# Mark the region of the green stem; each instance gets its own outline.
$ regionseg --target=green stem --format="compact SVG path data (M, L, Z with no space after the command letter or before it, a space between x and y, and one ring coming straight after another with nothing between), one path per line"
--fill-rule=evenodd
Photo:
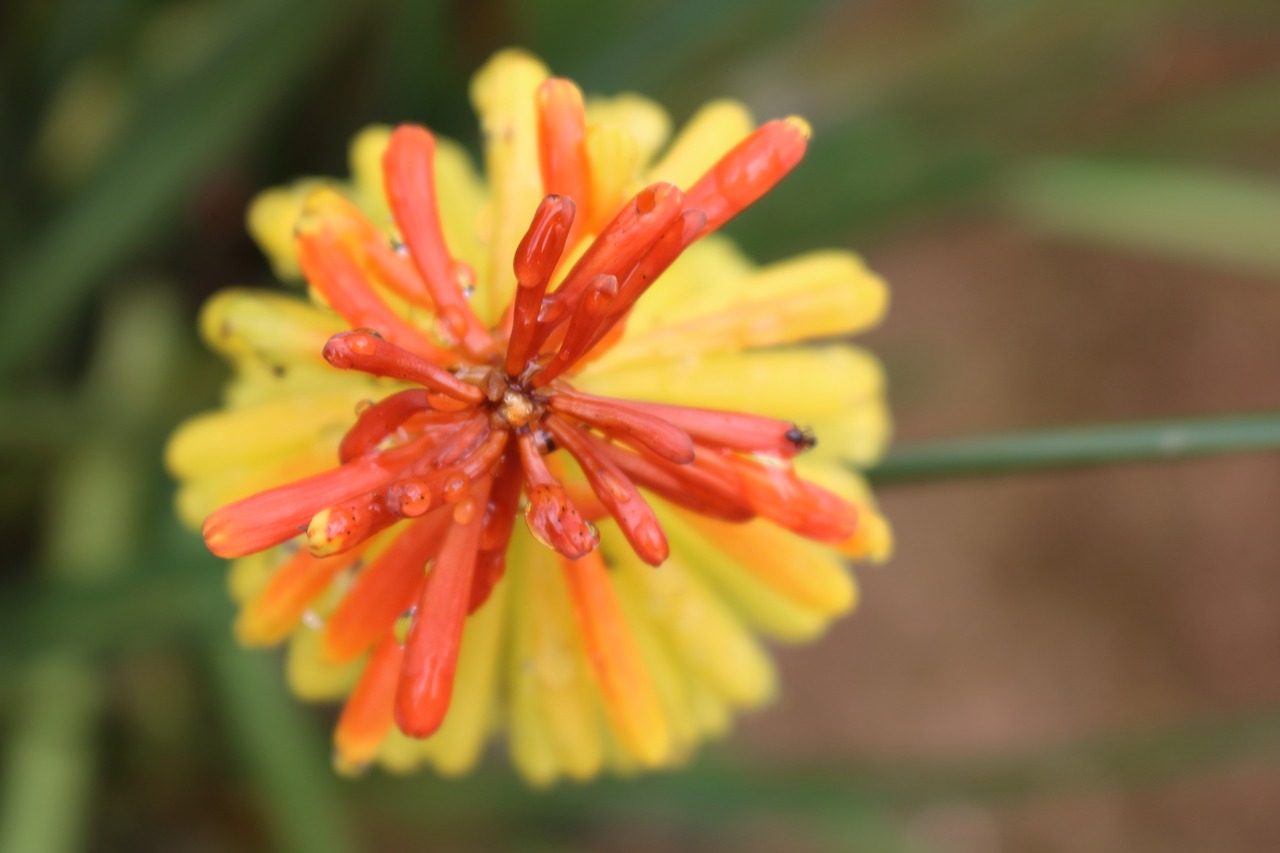
M867 475L876 484L915 482L1052 469L1169 460L1208 455L1280 449L1280 411L1248 415L1078 427L911 444L894 449Z

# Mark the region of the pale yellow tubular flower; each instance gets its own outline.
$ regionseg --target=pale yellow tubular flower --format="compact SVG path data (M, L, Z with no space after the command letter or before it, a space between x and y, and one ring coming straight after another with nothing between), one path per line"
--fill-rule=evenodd
M555 750L543 716L540 695L540 675L536 658L537 641L536 616L531 607L512 607L509 618L511 638L507 669L509 716L507 723L512 762L528 783L536 787L546 787L562 774ZM530 598L532 583L532 571L511 571L506 581L514 600L523 602ZM528 542L526 537L514 537L508 556L514 565L528 566Z
M681 665L657 633L641 601L643 596L615 570L614 583L617 599L650 675L662 708L671 740L670 761L682 761L700 740L685 686L687 679Z
M185 422L168 444L165 454L166 465L176 476L193 479L224 473L227 469L244 467L255 470L308 449L315 443L316 436L333 428L341 435L349 425L356 405L367 396L367 389L356 388L323 395L298 396L200 415Z
M423 742L405 735L393 726L381 744L376 761L383 769L396 774L407 774L418 770L424 762ZM359 771L355 768L351 768L352 775ZM345 768L339 767L340 772Z
M389 232L393 231L390 209L384 192L382 174L382 158L390 138L392 127L384 125L372 125L361 130L352 140L348 149L348 159L351 177L353 201L363 210L374 225Z
M662 360L675 360L709 353L734 351L842 336L865 330L883 315L887 291L879 278L870 274L850 253L815 253L767 267L739 282L735 288L719 288L691 296L685 303L684 319L674 317L665 325L629 335L596 364L595 370Z
M626 334L619 345L625 345L631 337L643 335L652 329L688 318L686 307L688 302L708 293L738 292L737 288L742 279L752 274L757 267L731 241L718 235L712 235L691 246L663 275L631 312L627 319ZM612 356L612 351L601 358L606 364ZM597 369L593 364L586 369Z
M358 659L342 665L335 665L325 660L321 652L321 636L318 630L305 622L292 633L288 641L285 659L286 681L291 691L300 698L310 701L331 701L342 698L350 692L364 665L363 659Z
M536 131L537 122L535 93L539 84L549 76L547 68L533 56L523 51L511 49L498 53L480 70L472 81L471 101L479 117L484 151L485 172L491 192L488 266L475 272L488 281L489 299L483 315L496 318L510 298L515 286L511 258L528 225L531 214L542 198Z
M718 544L707 540L683 520L672 507L655 502L655 507L671 542L673 552L680 554L686 565L704 578L731 602L741 616L757 630L775 639L791 642L808 641L820 635L827 627L829 619L820 613L778 595L753 573L746 571L718 548Z
M286 187L273 188L257 195L251 203L246 216L246 224L249 232L267 257L277 277L285 281L294 281L301 277L301 272L294 248L294 229L308 197L316 189L336 186L336 182L317 179L305 179Z
M343 323L337 316L299 297L257 289L231 288L213 295L202 309L199 322L200 335L208 345L227 356L237 364L256 361L274 365L290 365L296 362L324 365L321 350L329 337L343 330Z
M253 467L239 466L185 481L178 489L175 500L178 517L186 524L195 528L217 507L261 491L316 474L331 466L335 441L321 439L297 454L286 457L287 461L265 467Z
M682 187L691 186L732 147L749 134L755 125L750 113L741 102L729 100L716 100L704 105L679 132L666 153L648 170L647 181L667 181Z
M819 348L786 348L719 354L689 361L656 362L648 365L586 371L577 377L579 387L600 395L753 413L792 420L804 424L818 418L836 415L883 388L883 372L877 360L860 348L847 345L830 345Z
M639 156L638 148L633 137L620 127L608 124L587 126L585 143L592 174L591 194L589 210L598 212L587 224L588 231L593 232L609 222L608 212L616 210L634 193ZM579 244L585 249L586 239Z
M851 610L856 601L856 587L848 570L830 549L794 535L762 519L733 524L684 511L679 511L687 523L707 540L715 542L723 552L741 568L747 570L778 596L799 607L828 619L833 619Z
M846 413L817 417L805 422L804 426L821 438L810 454L814 459L829 463L839 463L867 468L882 456L892 434L892 425L887 406L882 398L874 394L851 405Z
M694 716L705 738L711 740L721 738L730 730L732 723L732 715L727 701L703 681L690 678L688 682L690 701Z
M692 679L707 682L735 707L755 707L770 699L776 687L775 669L761 646L734 612L700 580L685 569L677 558L669 558L659 573L644 565L625 545L608 551L618 568L615 575L645 616Z
M626 93L610 97L589 97L586 101L586 118L589 125L614 127L633 140L637 163L642 165L650 163L658 152L668 141L671 131L671 120L669 114L661 105L650 99L634 93Z
M561 772L573 779L583 780L596 776L602 765L601 714L591 681L592 675L583 650L568 593L559 565L552 553L528 541L515 545L526 558L527 594L526 603L532 612L532 636L531 657L527 663L533 674L540 720Z
M273 551L264 551L232 561L227 576L227 588L232 601L238 605L242 605L261 590L276 568L277 554Z

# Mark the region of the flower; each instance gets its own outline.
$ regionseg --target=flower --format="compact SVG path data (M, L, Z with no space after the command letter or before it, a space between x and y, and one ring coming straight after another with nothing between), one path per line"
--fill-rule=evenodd
M534 784L672 764L727 728L732 710L760 705L774 693L775 673L759 639L808 640L853 606L856 592L844 558L883 560L891 546L888 528L852 467L875 460L888 431L875 359L845 342L805 348L796 343L851 334L877 321L887 300L882 283L848 252L820 252L758 269L714 231L780 181L804 155L809 128L795 117L752 128L744 108L728 101L707 105L664 151L668 120L657 105L633 95L586 103L578 89L520 51L504 51L477 74L471 94L482 121L487 187L457 145L414 125L365 130L352 145L352 181L309 180L259 197L248 222L281 278L305 277L311 299L243 289L217 294L202 312L202 333L235 367L223 409L184 423L168 444L168 465L181 482L178 508L216 554L233 559L230 589L242 607L234 630L247 646L288 642L287 673L295 693L314 699L346 697L334 735L336 765L354 771L376 761L397 770L428 762L447 774L468 770L495 728L505 728L515 765Z

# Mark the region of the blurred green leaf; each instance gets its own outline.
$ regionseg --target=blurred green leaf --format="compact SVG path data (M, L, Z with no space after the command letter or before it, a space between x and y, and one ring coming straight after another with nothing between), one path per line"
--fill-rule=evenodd
M1280 449L1280 412L1251 415L1090 426L929 442L895 447L868 475L875 484L952 479L971 476L1004 474L1038 470L1179 459L1207 455Z
M206 60L148 102L148 108L126 134L95 177L44 234L38 235L5 275L6 287L0 294L0 372L35 359L89 291L107 278L114 264L151 241L205 171L262 116L322 53L322 48L335 33L348 0L271 0L238 3L220 41L209 47Z
M85 588L64 588L32 582L25 588L10 589L0 603L0 625L4 635L0 647L0 683L10 684L14 673L31 660L55 649L97 654L146 640L170 639L184 634L202 636L229 630L231 610L220 561L205 552L194 535L189 546L160 551L124 577ZM52 568L46 574L57 575L62 573Z
M1166 164L1142 163L1123 164L1092 161L1050 161L1035 163L1016 172L1010 179L1008 197L1014 213L1038 228L1068 236L1275 273L1280 270L1280 181Z
M264 815L275 841L270 849L284 853L340 853L357 849L343 804L337 793L337 780L328 763L329 749L303 708L284 688L278 661L272 656L245 650L225 639L210 646L209 659L221 700L245 765L249 770L266 809Z
M28 853L71 853L82 848L93 780L94 729L101 701L98 677L79 662L61 653L34 662L19 681L23 691L6 746L4 769L4 793L0 801L0 850Z

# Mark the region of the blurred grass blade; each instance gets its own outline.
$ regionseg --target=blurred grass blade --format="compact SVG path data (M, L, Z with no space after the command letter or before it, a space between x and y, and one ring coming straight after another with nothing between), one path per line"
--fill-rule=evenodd
M8 690L21 669L34 659L56 649L95 654L146 641L171 640L182 635L203 637L228 631L232 613L221 565L212 557L194 547L170 549L138 563L127 576L81 590L31 583L24 588L10 589L0 604L0 686ZM169 570L177 564L183 567L181 571Z
M93 782L95 751L93 744L100 702L98 677L86 667L62 654L36 660L22 678L18 709L9 726L4 765L4 794L0 801L0 850L27 853L72 853L83 848Z
M1244 416L1102 425L929 442L895 448L868 476L877 484L945 479L1049 469L1177 459L1195 456L1280 449L1280 412Z
M1090 161L1045 161L1016 171L1009 186L1009 200L1016 214L1038 228L1069 236L1276 274L1280 272L1280 182L1267 182L1255 177L1164 164L1142 163L1125 164Z
M209 660L232 731L260 794L258 802L271 806L263 811L275 840L271 849L287 853L341 853L357 849L337 789L337 780L326 762L328 751L302 706L284 691L277 661L265 654L246 651L225 640L211 646Z
M100 170L54 222L6 272L0 296L0 372L38 357L43 342L58 332L79 300L109 276L112 265L150 241L153 230L162 229L173 211L206 170L268 110L320 54L327 37L334 34L344 0L273 0L236 3L222 41L207 48L207 58L170 88L149 101L148 112L140 116Z

